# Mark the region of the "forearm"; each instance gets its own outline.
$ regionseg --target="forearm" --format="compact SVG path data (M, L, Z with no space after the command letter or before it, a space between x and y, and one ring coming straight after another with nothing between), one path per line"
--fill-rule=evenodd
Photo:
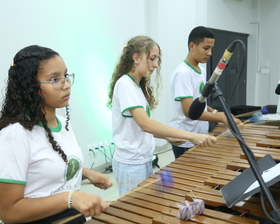
M153 134L155 138L164 139L166 140L166 137Z
M148 117L149 120L145 122L143 122L142 127L141 127L143 131L153 134L155 137L164 139L169 138L167 137L174 138L188 140L192 140L193 137L193 133L177 129L167 126L149 118Z
M214 109L209 106L207 106L207 111L213 113Z
M90 169L84 168L82 173L83 179L88 179L94 186L102 189L106 189L112 185L112 183L109 178L109 176L98 172Z
M207 110L202 113L198 120L205 121L219 122L223 122L225 118L224 114L222 113L213 113L214 111L214 109L209 106L207 106ZM192 99L188 98L183 98L185 99L181 99L181 105L185 116L188 117L189 117L188 112L189 114L189 109L193 102Z
M19 200L8 208L7 206L3 209L1 209L1 219L6 223L16 223L29 222L42 219L66 210L68 207L67 202L68 204L68 198L69 192L65 192L46 197L38 198L24 198Z
M98 176L99 174L99 173L93 170L87 168L83 168L82 173L82 179L88 179L90 175L91 176L94 175Z
M220 112L214 113L206 111L204 111L201 116L200 116L198 120L204 121L219 122L225 122L226 117L225 117L224 113Z
M196 144L204 146L211 145L216 139L208 135L203 135L186 131L177 129L167 126L149 118L145 112L142 108L136 108L131 110L131 115L132 113L133 117L137 123L144 132L147 132L154 135L154 136L158 136L164 138L170 138L179 139L180 141L184 140L188 140Z

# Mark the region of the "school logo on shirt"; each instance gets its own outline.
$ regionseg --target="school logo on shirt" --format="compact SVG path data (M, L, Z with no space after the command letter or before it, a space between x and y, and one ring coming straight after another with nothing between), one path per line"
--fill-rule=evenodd
M72 158L74 157L70 158L69 157L66 169L65 177L67 181L73 178L79 170L80 168L80 160L79 162L77 158Z
M199 93L201 93L205 85L204 82L201 82L199 88Z

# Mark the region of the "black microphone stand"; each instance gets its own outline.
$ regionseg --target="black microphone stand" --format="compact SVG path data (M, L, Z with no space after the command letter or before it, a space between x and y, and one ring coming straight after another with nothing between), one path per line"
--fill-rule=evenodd
M272 209L271 216L276 220L280 220L280 210L277 206L276 203L271 194L261 175L255 156L248 150L244 144L243 145L244 140L237 126L234 121L232 116L227 106L223 97L223 94L217 84L213 84L210 88L213 87L212 91L213 99L219 98L218 99L220 104L227 118L228 125L230 130L235 133L236 136L238 136L237 141L238 139L239 144L243 151L255 176L256 179L259 183L261 191L262 191L267 198L268 201Z

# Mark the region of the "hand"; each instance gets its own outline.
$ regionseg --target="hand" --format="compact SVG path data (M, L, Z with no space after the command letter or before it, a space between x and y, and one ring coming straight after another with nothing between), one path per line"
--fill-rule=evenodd
M99 188L102 189L106 189L113 185L112 184L111 179L110 181L109 176L95 171L94 170L86 169L84 168L83 172L83 176L85 176L94 186Z
M235 123L236 123L237 126L242 124L242 121L240 119L233 117L235 118L233 118Z
M93 183L94 186L99 188L101 189L105 189L105 190L111 186L112 186L112 184L108 176L103 174L100 175L104 175L104 183Z
M166 137L166 140L170 143L174 145L178 146L186 142L186 140L174 138Z
M106 189L110 187L111 185L112 187L112 183L110 179L109 180L109 176L104 174L98 173L98 177L97 178L99 179L98 182L95 181L96 177L92 180L89 178L88 179L92 182L94 186L99 188L102 189Z
M195 144L200 145L198 146L205 147L212 146L216 141L217 140L216 137L210 135L204 134L202 134L192 133L193 136L191 141Z
M76 191L75 191L73 195L72 202L72 207L80 212L86 217L92 217L96 215L100 215L103 211L104 213L108 207L108 204L102 198L97 195L89 194L84 192Z

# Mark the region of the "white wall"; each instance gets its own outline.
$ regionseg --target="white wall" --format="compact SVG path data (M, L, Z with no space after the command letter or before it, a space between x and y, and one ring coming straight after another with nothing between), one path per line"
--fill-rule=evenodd
M117 0L119 1L105 0L72 0L68 1L60 0L27 0L23 1L11 0L8 1L0 0L0 28L1 32L0 51L0 89L4 88L4 81L7 76L8 69L16 52L22 48L32 44L36 44L49 47L59 52L65 61L69 72L74 72L77 76L72 90L70 103L71 113L71 122L76 134L77 139L84 152L86 159L86 166L90 165L87 161L89 156L87 152L87 145L93 143L111 139L111 112L106 106L109 82L116 63L127 41L132 37L137 35L146 33L145 10L145 1ZM104 157L99 157L96 164L98 166L99 160L104 163ZM59 110L60 113L65 110Z
M278 23L279 19L280 2L277 0L269 0L267 1L259 0L260 8L259 18L260 24L260 31L259 62L258 71L262 70L267 63L269 66L269 72L265 73L257 74L258 81L255 89L256 95L256 103L260 105L274 104L276 105L278 100L278 96L274 92L280 77L280 56L279 58L280 42L279 40L280 32Z
M279 21L279 0L150 0L42 0L38 1L34 0L19 1L15 0L0 0L0 28L1 32L0 51L0 89L4 88L4 81L7 76L7 71L15 53L26 45L37 44L49 47L59 52L64 59L70 72L76 73L76 78L71 97L71 123L76 133L77 139L86 157L86 166L90 166L92 158L87 152L87 145L111 139L111 112L106 108L107 96L107 90L114 67L127 40L134 36L143 34L150 36L160 44L163 54L162 72L163 82L159 106L152 114L153 118L167 125L171 114L171 95L169 79L173 69L187 56L187 40L189 32L196 26L203 25L212 28L249 34L248 42L247 99L247 105L257 105L276 104L275 88L279 78L279 31L275 21ZM270 73L259 78L256 74L259 69L258 61L263 62L269 61ZM164 140L157 140L157 146L160 150L171 147ZM258 83L264 84L264 80L268 87L267 92L259 91ZM95 166L104 162L104 157L98 156Z
M250 0L213 0L215 1L208 0L208 11L207 16L208 26L212 28L240 33L249 34L248 38L247 71L247 98L246 96L247 105L256 105L254 97L254 92L251 90L254 89L255 84L256 64L256 53L255 49L256 43L256 25L251 24L259 19L253 17L255 9L253 8L256 1ZM245 55L240 55L241 58ZM216 42L215 44L220 44ZM216 6L219 4L219 7ZM214 2L215 4L211 4Z
M193 29L196 24L194 19L190 19L195 17L195 12L192 10L186 10L189 8L195 8L195 1L176 0L176 4L170 0L155 0L149 2L150 9L151 19L150 28L148 34L154 38L160 45L162 52L162 64L161 68L162 82L162 88L157 109L152 113L153 119L154 119L164 124L168 125L172 110L171 105L172 95L170 83L170 76L177 65L185 59L188 50L187 43L188 35L191 29ZM158 151L167 149L172 146L164 140L156 139Z

